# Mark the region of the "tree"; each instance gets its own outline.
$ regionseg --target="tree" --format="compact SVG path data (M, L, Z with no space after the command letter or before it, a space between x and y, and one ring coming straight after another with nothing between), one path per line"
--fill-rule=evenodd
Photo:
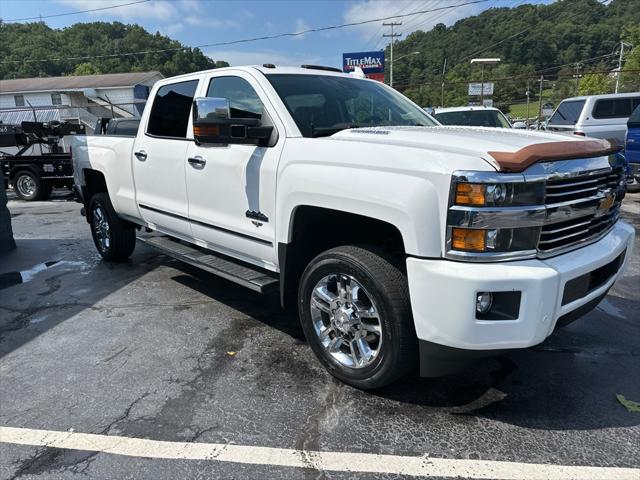
M81 63L77 65L71 75L77 76L84 75L97 75L103 73L96 66L89 62L84 62L86 63Z
M214 60L206 56L199 49L186 47L178 42L158 33L153 34L138 25L128 25L118 22L104 22L78 23L64 29L53 29L43 22L0 24L0 43L2 50L0 61L0 78L19 78L41 76L52 76L158 70L166 76L181 74L195 71L228 66L227 62ZM90 57L83 60L72 60L78 57ZM135 52L148 52L139 54Z
M640 24L635 25L629 25L623 29L620 39L633 47L625 56L625 62L621 73L619 91L622 92L633 92L640 91Z
M613 81L607 74L585 74L580 82L579 95L591 95L612 93L613 89L612 87Z

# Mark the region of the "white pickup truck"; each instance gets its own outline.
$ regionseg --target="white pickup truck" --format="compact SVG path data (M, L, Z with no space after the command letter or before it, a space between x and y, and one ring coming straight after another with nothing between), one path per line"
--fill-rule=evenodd
M635 229L617 218L625 191L624 160L607 141L510 130L441 126L416 105L388 86L321 67L262 67L223 68L166 79L155 84L135 138L100 136L74 137L73 152L76 186L98 250L105 260L119 261L132 255L137 238L169 255L262 293L278 288L283 307L296 309L311 348L326 368L342 381L363 389L384 386L418 368L423 376L446 375L478 357L540 344L557 328L592 310L617 280L630 258Z

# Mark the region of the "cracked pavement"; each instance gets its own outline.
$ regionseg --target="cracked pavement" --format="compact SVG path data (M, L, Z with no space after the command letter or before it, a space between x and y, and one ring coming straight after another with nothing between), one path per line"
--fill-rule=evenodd
M262 296L163 256L139 244L129 263L111 265L100 261L78 204L59 192L52 201L27 203L12 199L9 204L19 251L0 257L0 272L28 269L41 262L58 261L26 283L0 290L0 425L176 441L265 446L315 451L340 451L578 465L640 467L640 414L628 412L614 397L619 393L640 402L640 239L627 272L596 310L553 336L542 345L483 362L457 375L439 379L410 378L375 393L362 392L337 382L325 372L307 347L296 319L280 311L276 296ZM309 468L301 469L194 460L147 459L46 447L0 444L0 479L61 478L283 478L317 479L370 478L370 474L322 472L316 469L312 453L304 459ZM622 215L640 229L640 195L628 195Z

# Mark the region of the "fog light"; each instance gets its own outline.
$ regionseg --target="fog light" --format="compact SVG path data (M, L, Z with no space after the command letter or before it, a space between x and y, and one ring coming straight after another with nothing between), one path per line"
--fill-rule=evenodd
M456 250L469 251L479 251L481 252L485 250L485 240L486 230L478 229L456 228L452 228L452 248Z
M488 292L479 292L477 295L476 305L476 309L477 313L482 314L487 313L490 309L492 305L493 301L493 297L492 293Z

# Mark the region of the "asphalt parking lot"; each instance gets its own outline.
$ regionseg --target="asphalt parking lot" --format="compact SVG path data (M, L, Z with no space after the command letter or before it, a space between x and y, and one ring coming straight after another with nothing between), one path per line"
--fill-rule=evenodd
M638 237L629 269L597 309L537 347L478 364L464 373L441 379L411 378L376 393L359 391L335 381L320 366L305 343L296 319L280 311L276 297L264 297L196 270L139 245L128 264L108 264L99 260L78 204L59 192L52 201L28 203L9 198L18 250L0 258L0 272L23 271L26 282L0 290L0 478L224 478L401 478L423 472L437 478L640 478L640 452L640 413L629 412L616 398L617 393L640 402L640 241ZM626 197L622 215L640 230L640 193ZM564 470L545 469L544 465L564 466Z

